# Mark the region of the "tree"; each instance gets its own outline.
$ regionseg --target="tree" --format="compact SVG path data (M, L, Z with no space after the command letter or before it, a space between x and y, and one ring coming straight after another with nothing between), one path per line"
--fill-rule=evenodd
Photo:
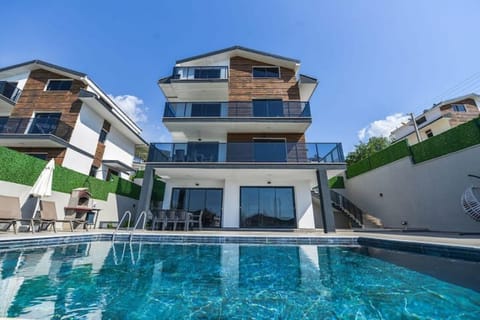
M356 145L354 150L348 154L346 159L347 165L350 165L368 157L377 152L389 146L390 142L388 138L384 137L371 137L367 143L360 141L360 143Z

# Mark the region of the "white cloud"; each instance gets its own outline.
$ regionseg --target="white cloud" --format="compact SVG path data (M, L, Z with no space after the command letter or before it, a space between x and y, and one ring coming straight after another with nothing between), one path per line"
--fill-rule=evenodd
M385 119L379 120L374 121L367 126L358 131L358 138L363 141L363 140L367 140L371 137L389 137L391 132L402 124L402 122L408 122L409 116L399 113L387 116Z
M147 120L146 109L143 105L143 100L135 96L131 95L124 95L114 96L110 94L108 96L127 114L130 118L136 122L146 122Z

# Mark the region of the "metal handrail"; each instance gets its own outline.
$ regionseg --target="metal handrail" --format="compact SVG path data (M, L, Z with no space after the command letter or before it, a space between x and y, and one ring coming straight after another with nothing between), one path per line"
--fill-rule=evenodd
M115 239L116 234L121 227L122 224L127 216L128 216L127 230L130 225L131 221L131 216L132 218L131 212L127 210L123 215L118 224L117 227L112 236L112 243Z
M142 229L145 229L145 225L147 216L146 210L142 211L137 219L136 223L135 224L130 233L130 235L129 240L131 241L133 234L133 233L136 229L137 228L139 223L142 219L141 220L142 216L144 217L143 222Z
M343 195L332 190L330 190L331 198L332 202L342 209L350 214L359 222L361 227L363 227L363 218L364 212Z

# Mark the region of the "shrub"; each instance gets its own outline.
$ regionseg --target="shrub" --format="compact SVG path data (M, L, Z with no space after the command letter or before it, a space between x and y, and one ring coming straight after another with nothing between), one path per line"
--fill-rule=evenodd
M343 176L335 176L328 180L329 188L334 189L343 189L345 188Z

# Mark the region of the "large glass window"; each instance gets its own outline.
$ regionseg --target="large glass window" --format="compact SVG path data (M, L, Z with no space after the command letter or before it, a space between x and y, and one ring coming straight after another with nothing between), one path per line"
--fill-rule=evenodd
M281 139L254 139L254 152L255 162L286 162L287 159L286 146L285 140Z
M36 134L54 134L58 126L59 120L62 113L37 113L34 118L30 127L29 133Z
M192 107L191 114L192 117L219 117L221 112L221 104L219 103L192 103Z
M73 82L72 80L49 80L46 89L46 91L66 91L70 90L71 87Z
M296 228L296 221L294 197L294 191L293 187L240 187L240 226L246 228Z
M202 222L204 227L221 227L222 206L223 190L221 189L205 188L173 188L172 195L171 208L176 209L182 209L194 213L199 213L203 210Z
M194 78L197 79L219 79L221 71L220 68L199 68L194 70Z
M284 117L283 103L282 99L254 99L253 102L253 117Z
M252 74L254 78L279 78L280 76L280 71L278 67L253 67Z

